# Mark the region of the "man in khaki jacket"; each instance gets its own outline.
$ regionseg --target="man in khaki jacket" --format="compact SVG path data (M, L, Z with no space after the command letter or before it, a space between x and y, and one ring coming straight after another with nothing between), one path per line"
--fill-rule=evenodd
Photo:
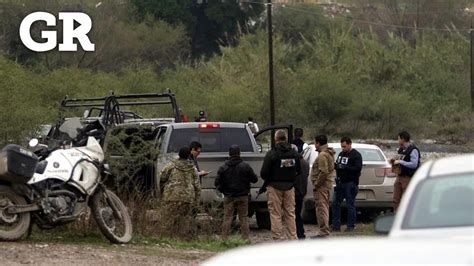
M319 233L313 238L322 238L330 236L329 217L329 195L332 188L333 181L332 178L332 174L334 170L334 157L335 151L327 145L328 140L326 135L318 135L315 139L315 146L319 154L313 165L311 175L311 179L314 189L313 188L315 202L316 216L319 227Z

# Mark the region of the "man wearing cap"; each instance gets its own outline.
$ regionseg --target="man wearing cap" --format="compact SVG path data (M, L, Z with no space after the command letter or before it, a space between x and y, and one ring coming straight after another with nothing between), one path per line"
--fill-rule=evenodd
M206 122L207 120L206 116L204 111L199 111L199 115L196 119L195 117L195 122Z

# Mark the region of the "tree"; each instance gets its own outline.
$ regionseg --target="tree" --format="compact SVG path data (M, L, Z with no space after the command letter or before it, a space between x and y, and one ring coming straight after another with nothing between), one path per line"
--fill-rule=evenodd
M275 32L283 37L285 41L288 41L294 43L303 40L313 40L316 30L319 32L329 32L329 21L324 17L324 13L320 6L312 4L293 4L285 7L277 5L275 7L274 22Z
M470 14L464 10L469 4L470 0L385 0L376 2L369 0L354 0L355 6L352 17L357 25L363 28L371 28L387 38L387 32L393 32L402 37L414 43L422 37L425 29L433 29L452 30L469 28ZM398 25L398 27L394 26L389 25Z
M148 13L158 20L163 20L174 25L183 24L186 29L191 42L191 49L193 57L198 57L202 55L208 56L219 51L219 45L227 46L236 44L236 40L240 34L251 31L247 23L258 18L265 7L261 4L247 3L239 3L239 1L205 0L199 2L196 0L165 0L161 1L145 0L131 0L135 7L136 17L139 21L143 20Z
M188 41L185 29L180 25L173 26L163 21L156 21L152 18L146 16L140 23L129 19L131 14L129 5L124 5L116 1L103 1L101 5L97 5L95 1L72 0L68 1L26 1L8 1L0 2L0 35L0 47L9 57L22 64L45 67L50 70L69 66L96 70L117 71L126 66L137 61L152 64L159 71L166 67L174 64L181 58L186 58L189 53ZM22 18L37 10L42 10L56 15L62 10L84 12L90 16L93 22L93 27L89 35L96 48L94 52L84 52L78 44L79 51L71 53L59 52L55 50L43 53L32 52L23 45L20 39L18 31ZM41 31L47 27L44 23L39 22L32 25L31 34L35 40L40 41ZM61 42L62 28L59 24L55 29L58 31L58 41Z

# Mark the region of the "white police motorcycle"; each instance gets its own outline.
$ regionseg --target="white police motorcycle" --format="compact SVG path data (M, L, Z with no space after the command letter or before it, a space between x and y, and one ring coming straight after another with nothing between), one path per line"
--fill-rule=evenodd
M104 152L95 137L104 133L104 129L98 120L85 126L81 125L80 119L74 118L65 121L58 130L70 137L73 145L61 145L53 149L38 143L37 139L30 140L30 146L37 150L32 152L17 145L8 145L0 152L0 240L12 241L20 239L31 227L34 222L39 228L47 229L74 221L90 207L93 216L100 230L108 240L114 243L128 243L132 237L132 223L128 212L122 201L111 191L105 188L101 180L107 173L107 167L103 164Z

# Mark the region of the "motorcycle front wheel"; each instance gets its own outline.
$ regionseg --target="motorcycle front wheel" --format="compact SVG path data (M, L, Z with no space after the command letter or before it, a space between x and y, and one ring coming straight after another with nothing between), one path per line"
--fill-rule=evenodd
M98 190L93 196L91 200L91 209L95 220L100 230L109 241L118 244L124 244L129 242L132 237L132 223L128 212L125 206L118 196L109 190Z
M7 241L14 241L20 239L27 231L30 225L31 217L30 213L28 212L12 214L7 212L7 208L11 206L20 205L27 205L26 200L22 197L14 192L10 187L6 186L0 186L0 240Z

